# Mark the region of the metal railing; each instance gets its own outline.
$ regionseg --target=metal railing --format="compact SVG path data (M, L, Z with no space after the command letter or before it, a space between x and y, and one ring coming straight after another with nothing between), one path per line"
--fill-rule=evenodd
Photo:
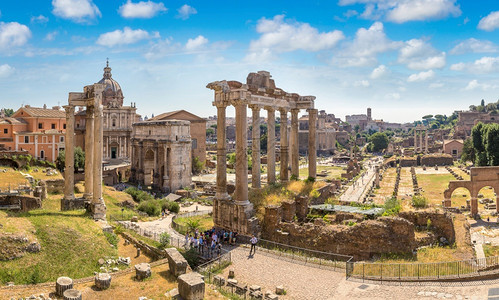
M275 255L280 259L298 261L307 264L311 264L312 266L328 268L335 270L345 270L347 266L346 263L352 261L353 257L351 256L302 248L263 239L259 239L257 245L257 251L266 252ZM238 236L238 242L247 246L249 246L249 238Z
M358 278L363 280L410 281L426 281L444 279L453 279L466 278L490 275L499 273L499 256L449 262L425 263L377 263L355 262L347 262L346 274L347 278Z

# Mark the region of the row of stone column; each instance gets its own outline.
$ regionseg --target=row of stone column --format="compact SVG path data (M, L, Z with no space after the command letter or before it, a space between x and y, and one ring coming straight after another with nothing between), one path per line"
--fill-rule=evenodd
M424 149L425 153L428 153L428 131L426 130L415 128L414 131L414 148L415 152L419 150L418 149L421 151L423 151L423 132L424 130L425 140ZM417 133L419 130L419 146L418 144Z
M85 156L85 187L84 198L90 201L93 215L95 219L105 219L105 205L102 196L102 163L103 149L102 145L103 137L102 121L103 117L103 109L102 105L95 106L91 105L87 105L86 110ZM75 106L69 105L64 107L66 111L66 128L65 151L65 183L64 200L71 201L75 200L74 189L74 138Z
M236 188L234 197L237 204L248 204L248 187L247 140L247 104L242 101L234 101L236 113ZM217 111L217 199L227 199L226 158L226 103L216 103ZM260 111L263 106L255 105L250 105L252 112L252 187L261 188L260 153ZM275 169L275 107L264 107L267 112L267 130L267 182L272 183L276 182ZM284 182L288 181L288 145L287 116L288 110L279 108L281 129L280 152L281 167L280 172L280 179ZM298 114L300 109L291 109L291 172L297 179L299 176ZM317 109L309 109L309 176L315 178L316 174L316 131Z

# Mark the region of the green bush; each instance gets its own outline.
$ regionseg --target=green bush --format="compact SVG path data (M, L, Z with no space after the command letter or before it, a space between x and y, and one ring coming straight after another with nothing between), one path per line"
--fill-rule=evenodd
M144 191L138 189L134 187L130 187L126 189L125 192L132 196L133 200L136 202L140 203L144 201L154 200L154 197L148 193Z
M118 244L119 238L116 234L107 232L104 232L104 234L107 240L113 247L117 248Z
M197 251L193 248L190 248L189 250L181 252L181 253L187 261L189 265L191 268L195 268L199 263L199 255Z
M148 200L150 201L143 201L139 204L138 209L138 210L146 213L150 216L159 216L159 215L161 211L161 207L157 201L153 200Z
M418 208L425 208L428 206L428 202L427 198L421 195L414 195L412 198L412 206Z
M384 211L383 216L388 216L397 215L399 212L401 208L400 200L399 200L395 197L391 197L386 199L384 207L385 209L385 213Z
M170 241L170 235L166 232L164 232L160 234L160 244L161 244L159 248L162 249L166 248L169 245Z
M174 213L179 213L180 209L180 205L176 202L172 202L174 201L170 202L169 201L169 205L168 210Z

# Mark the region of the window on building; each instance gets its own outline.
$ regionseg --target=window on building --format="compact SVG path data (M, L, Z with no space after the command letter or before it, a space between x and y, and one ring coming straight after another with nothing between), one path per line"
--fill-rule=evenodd
M44 156L44 150L41 150L40 153L40 158L42 159L46 158Z
M43 123L38 123L38 129L43 129Z
M8 133L8 129L6 127L4 130L4 134L7 134Z
M61 143L64 142L64 136L60 136L60 141Z
M56 124L54 123L51 124L51 129L56 129Z
M452 155L456 156L458 154L458 150L457 149L453 149L452 151Z
M24 139L24 143L29 143L29 136L25 136Z
M63 124L63 129L66 129L66 124Z
M197 139L193 138L192 141L192 149L197 149Z
M116 127L116 119L112 119L112 127Z

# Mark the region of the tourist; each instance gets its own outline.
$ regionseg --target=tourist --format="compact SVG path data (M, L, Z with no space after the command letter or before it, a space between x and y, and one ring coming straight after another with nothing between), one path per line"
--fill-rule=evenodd
M216 246L217 256L220 256L221 255L221 251L222 247L221 243L217 242Z
M187 232L185 235L185 242L184 246L187 247L189 240L189 236Z
M232 244L233 234L232 230L231 232L230 230L229 237L229 241L228 239L229 244Z
M250 255L252 255L252 251L254 255L256 252L256 245L258 240L257 239L255 235L252 235L252 238L250 240L251 246L250 251Z

